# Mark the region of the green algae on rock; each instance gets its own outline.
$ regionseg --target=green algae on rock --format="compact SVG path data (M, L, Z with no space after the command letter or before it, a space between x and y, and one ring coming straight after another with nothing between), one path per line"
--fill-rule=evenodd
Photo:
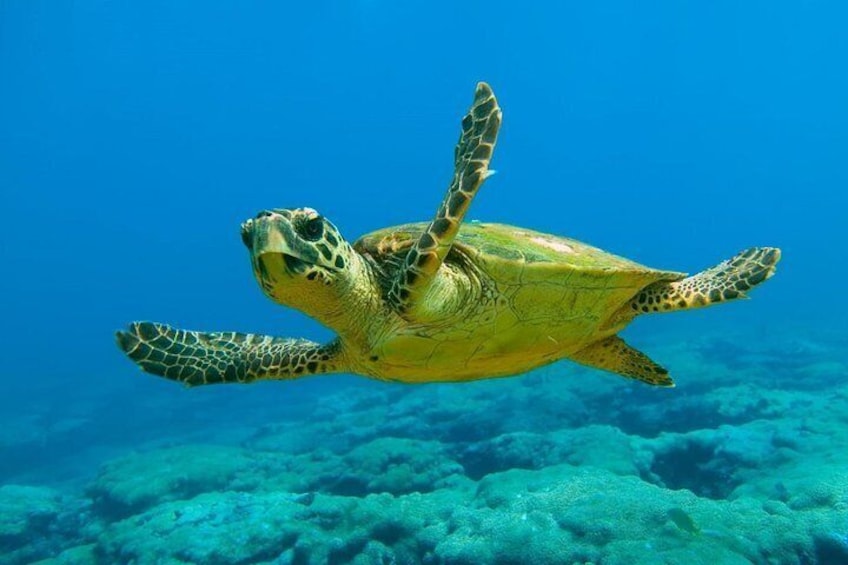
M223 489L234 480L240 472L249 472L252 458L241 449L218 446L198 445L187 445L178 447L165 448L124 456L105 465L95 480L89 485L88 492L100 512L106 515L121 517L130 515L165 501L191 497L199 493Z

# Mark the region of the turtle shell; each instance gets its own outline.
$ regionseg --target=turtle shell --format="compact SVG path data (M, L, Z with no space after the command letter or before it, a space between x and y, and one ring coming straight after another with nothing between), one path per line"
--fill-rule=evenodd
M601 327L606 327L616 312L649 284L659 281L675 281L686 277L685 273L653 269L575 240L502 224L467 222L462 226L446 260L447 265L462 270L467 269L470 263L487 276L494 286L496 297L506 300L520 323L537 321L562 326L564 334L570 337L590 337ZM381 229L364 236L354 243L355 250L372 260L382 273L381 283L387 288L411 247L426 227L426 223L415 223Z
M583 278L609 279L610 287L619 286L641 288L648 284L662 280L680 280L686 273L653 269L576 240L503 224L467 222L462 225L446 262L461 263L458 253L498 280L510 282L519 277L550 278L550 282L567 286L574 278L574 283ZM387 266L399 263L426 227L427 223L412 223L380 229L363 236L353 244L355 250Z
M457 363L472 357L491 374L511 374L537 366L539 358L553 360L570 354L593 342L620 331L633 317L623 314L632 298L652 282L680 280L684 273L655 270L578 241L507 225L465 222L461 228L442 267L466 273L484 288L476 301L458 301L456 312L444 311L445 305L433 304L433 308L443 313L442 323L414 325L402 335L395 335L380 353L387 358L402 358L410 375L422 367L461 381L464 374ZM354 249L373 265L384 295L402 266L408 251L426 227L425 222L384 228L362 237L354 245Z

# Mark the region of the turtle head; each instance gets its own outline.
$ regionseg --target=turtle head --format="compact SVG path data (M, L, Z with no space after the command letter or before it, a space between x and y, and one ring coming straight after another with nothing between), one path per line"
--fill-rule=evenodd
M333 224L310 207L293 209L277 209L262 211L255 218L245 221L241 227L242 240L250 251L254 273L265 294L275 301L301 310L320 319L325 317L320 310L338 305L339 297L350 288L354 278L355 253Z

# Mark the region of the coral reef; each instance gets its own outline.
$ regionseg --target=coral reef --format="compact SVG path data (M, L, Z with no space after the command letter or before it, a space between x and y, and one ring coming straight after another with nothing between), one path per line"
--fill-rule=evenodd
M340 389L327 377L295 413L283 406L220 436L211 425L206 434L159 430L168 443L154 442L94 467L83 488L6 485L0 488L0 563L222 563L385 563L473 564L482 563L730 563L848 563L848 364L844 350L825 339L786 349L765 342L751 349L732 346L731 336L697 342L688 357L672 343L666 352L690 380L674 391L648 389L564 363L520 378L451 385L411 387L350 381ZM280 383L274 395L300 385Z

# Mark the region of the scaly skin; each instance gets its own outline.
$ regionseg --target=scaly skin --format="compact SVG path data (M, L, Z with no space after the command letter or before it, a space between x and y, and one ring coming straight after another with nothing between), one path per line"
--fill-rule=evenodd
M291 379L311 374L335 372L338 362L338 344L334 342L324 346L308 341L230 332L203 333L176 329L162 324L146 322L137 322L130 325L127 331L118 331L117 336L119 346L145 371L192 386L230 382L245 383L268 379Z

